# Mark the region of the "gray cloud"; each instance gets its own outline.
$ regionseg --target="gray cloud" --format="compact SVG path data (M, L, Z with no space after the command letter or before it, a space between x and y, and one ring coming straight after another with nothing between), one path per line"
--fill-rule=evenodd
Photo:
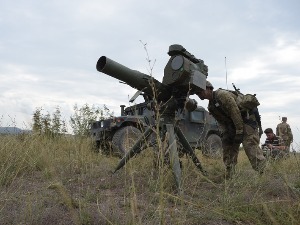
M265 127L269 126L274 128L280 116L287 115L295 134L299 137L299 130L296 126L299 121L300 109L298 105L300 94L298 90L300 81L299 72L300 35L298 26L300 1L290 0L286 2L266 0L228 1L157 1L147 2L134 0L114 1L64 1L3 1L0 10L0 55L1 59L0 66L0 112L2 125L11 122L11 117L15 117L18 124L30 123L32 110L43 105L48 110L54 110L55 105L60 105L67 119L72 112L72 108L75 103L82 104L86 103L100 105L106 104L118 114L120 104L126 104L135 90L106 75L97 72L95 66L99 56L104 55L130 68L147 73L146 53L140 40L147 45L147 50L154 65L153 74L158 80L162 80L164 67L168 59L168 46L175 43L181 44L196 57L203 59L209 67L209 78L216 87L231 88L232 81L243 91L257 94L261 103L260 109ZM226 84L225 56L227 63L228 84ZM208 102L197 100L200 105L206 106Z

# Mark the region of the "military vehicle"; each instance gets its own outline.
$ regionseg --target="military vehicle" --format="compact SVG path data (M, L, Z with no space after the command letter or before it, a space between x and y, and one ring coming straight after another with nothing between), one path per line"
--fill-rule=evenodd
M144 102L125 108L125 105L121 105L121 115L113 118L96 121L91 124L91 136L95 144L96 150L100 150L107 154L117 155L122 157L133 145L142 134L147 127L155 124L155 116L153 111L148 109L149 103ZM179 126L193 149L200 149L204 155L211 157L220 157L222 153L222 146L219 128L216 120L202 107L198 106L194 111L190 112L186 110L178 121ZM152 143L148 143L149 146L155 144L155 136L153 136ZM182 148L179 142L178 145Z

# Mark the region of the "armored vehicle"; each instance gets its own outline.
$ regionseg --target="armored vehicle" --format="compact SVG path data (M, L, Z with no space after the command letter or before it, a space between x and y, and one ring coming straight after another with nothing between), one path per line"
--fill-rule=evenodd
M91 125L91 136L95 144L96 149L110 154L122 156L131 148L139 137L140 137L147 127L155 124L155 116L153 111L148 109L148 102L144 102L125 108L125 105L121 105L121 116L93 122ZM192 148L201 150L204 155L211 157L220 157L222 153L222 145L220 135L220 133L217 122L203 107L199 106L192 112L185 110L179 118L178 124ZM156 137L151 137L152 143L148 143L149 147L156 143L155 142ZM178 143L181 148L183 147Z

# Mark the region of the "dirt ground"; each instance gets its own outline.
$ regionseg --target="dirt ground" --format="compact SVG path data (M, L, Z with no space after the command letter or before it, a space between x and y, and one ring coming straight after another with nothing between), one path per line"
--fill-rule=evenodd
M226 181L222 175L222 164L216 160L205 160L204 164L210 174L208 178L201 175L190 161L184 161L184 167L182 175L184 193L178 196L172 173L167 167L164 172L163 181L159 179L158 173L152 166L152 161L144 159L136 166L123 168L113 175L112 172L119 159L106 157L102 157L100 162L88 168L82 167L76 169L51 172L35 170L29 173L16 176L11 184L0 187L1 194L0 203L0 224L60 224L64 225L79 224L226 224L255 224L250 214L258 213L271 202L270 207L279 207L283 204L294 208L299 202L299 189L289 190L285 180L279 175L272 173L272 179L267 177L260 177L251 169L247 163L241 163L241 169L234 180ZM293 180L295 188L298 181L300 189L300 180ZM237 211L237 204L241 211ZM270 224L269 220L264 224ZM268 209L272 212L273 208Z

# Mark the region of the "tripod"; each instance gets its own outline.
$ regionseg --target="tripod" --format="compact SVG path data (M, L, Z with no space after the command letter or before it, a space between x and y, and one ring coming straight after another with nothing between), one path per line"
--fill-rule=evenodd
M167 142L169 147L169 159L171 168L172 168L176 183L177 189L180 194L182 190L181 183L181 168L180 164L178 148L177 143L176 136L183 147L183 151L190 157L197 168L206 176L207 172L203 168L200 161L197 157L194 151L185 137L179 126L177 124L176 117L176 113L181 113L183 110L183 106L178 108L177 105L178 101L175 100L167 102L161 111L161 115L160 120L158 124L159 128L159 136L161 140L167 138ZM115 170L114 173L120 169L134 156L142 151L145 147L143 149L143 144L147 142L150 138L154 131L153 130L157 127L153 126L149 126L145 131L141 137L137 140L133 146L125 155L120 161Z

